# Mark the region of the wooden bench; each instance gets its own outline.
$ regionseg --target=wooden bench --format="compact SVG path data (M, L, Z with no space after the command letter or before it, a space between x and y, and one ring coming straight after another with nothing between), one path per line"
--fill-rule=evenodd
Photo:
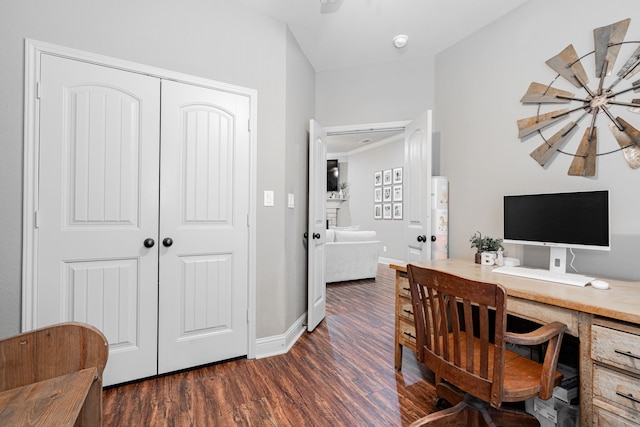
M108 357L108 343L103 334L97 329L89 325L75 322L63 323L17 335L0 341L0 425L55 426L102 426L102 376Z

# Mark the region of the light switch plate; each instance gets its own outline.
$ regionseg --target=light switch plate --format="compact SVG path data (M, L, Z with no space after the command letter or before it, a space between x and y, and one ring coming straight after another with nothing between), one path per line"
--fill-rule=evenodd
M274 191L270 190L265 190L264 193L264 206L274 206Z
M293 209L295 206L295 201L294 194L290 193L288 193L288 208L289 208Z

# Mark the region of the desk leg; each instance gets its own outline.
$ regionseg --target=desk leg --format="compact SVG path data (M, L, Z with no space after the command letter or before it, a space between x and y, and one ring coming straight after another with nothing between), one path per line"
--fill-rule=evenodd
M403 345L399 344L397 338L395 344L394 365L396 370L399 371L402 369ZM396 335L397 337L397 333L396 331Z
M592 315L582 312L578 312L579 324L578 328L579 332L579 350L580 354L579 371L580 397L580 426L592 426L593 420L593 363L591 357L591 335Z

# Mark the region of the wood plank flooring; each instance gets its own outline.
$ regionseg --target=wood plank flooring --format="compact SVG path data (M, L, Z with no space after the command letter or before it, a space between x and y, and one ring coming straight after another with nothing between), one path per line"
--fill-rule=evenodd
M305 333L287 354L256 360L238 359L104 390L104 426L320 426L404 426L435 410L435 392L429 372L417 364L413 353L405 349L402 372L396 372L393 366L394 302L394 274L386 265L380 265L376 280L353 281L327 285L327 317L313 333Z

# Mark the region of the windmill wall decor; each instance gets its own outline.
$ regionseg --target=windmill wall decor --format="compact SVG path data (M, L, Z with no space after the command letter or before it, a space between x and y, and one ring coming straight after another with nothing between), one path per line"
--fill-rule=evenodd
M630 78L640 71L640 41L623 41L630 23L629 18L610 25L594 29L595 50L580 57L573 46L569 45L557 55L545 62L558 74L549 85L532 82L520 102L526 105L537 104L537 115L518 120L519 138L523 139L539 133L544 142L529 154L542 166L548 164L557 152L574 157L568 171L568 175L591 177L596 174L596 157L621 152L631 168L640 168L640 131L632 126L623 116L629 112L640 115L640 99L623 99L633 92L640 92L640 80L629 82ZM606 122L618 146L606 147L602 152L598 152L598 122L602 120ZM587 118L588 123L575 154L560 150L577 131L580 123ZM620 50L625 50L630 45L638 45L615 76L610 77ZM594 62L596 82L591 85L583 63L588 59ZM544 136L543 129L560 126L573 115L577 115L576 119L568 122L548 138ZM579 89L579 94L553 86L564 81ZM544 112L547 107L558 108L553 104L565 104L567 108Z

